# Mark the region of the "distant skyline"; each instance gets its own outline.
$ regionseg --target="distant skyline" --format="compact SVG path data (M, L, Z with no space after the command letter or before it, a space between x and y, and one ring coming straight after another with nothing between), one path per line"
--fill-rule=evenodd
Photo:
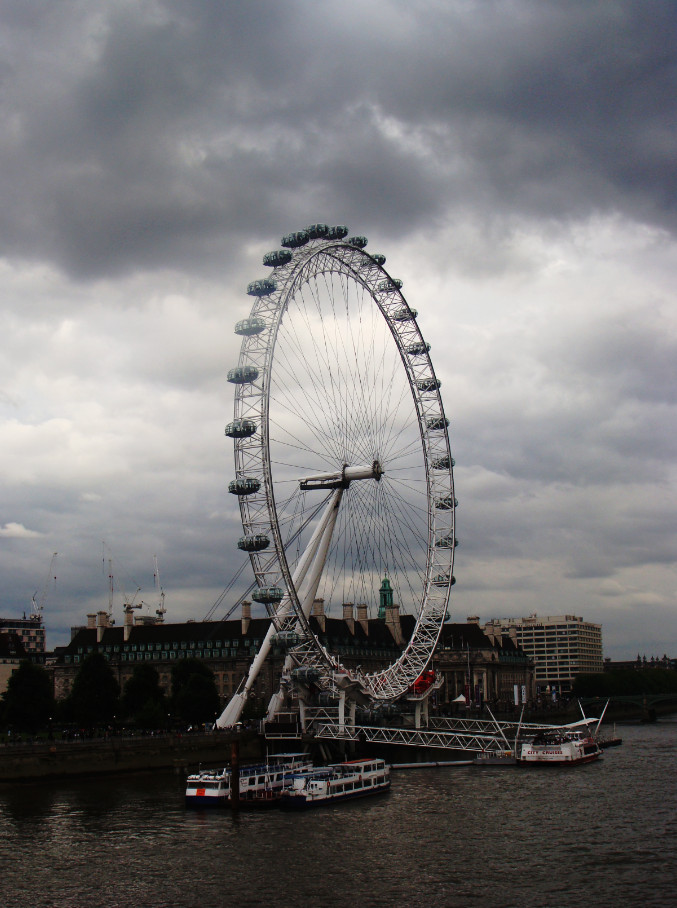
M233 474L232 447L223 430L233 413L226 372L239 358L234 323L249 312L246 283L266 274L260 260L288 232L314 222L343 223L369 239L368 250L383 252L433 349L455 455L459 545L450 619L571 614L602 624L605 656L677 655L677 419L677 207L676 114L677 10L673 4L556 0L373 0L369 3L253 0L90 0L9 0L1 6L0 264L2 351L0 358L0 616L19 617L46 585L52 553L57 551L56 582L49 581L44 612L49 647L68 642L70 627L108 606L110 558L116 586L114 617L122 622L122 589L155 610L154 555L166 595L167 621L203 620L246 557L238 550L239 512L226 487ZM251 576L249 568L214 615L220 618Z

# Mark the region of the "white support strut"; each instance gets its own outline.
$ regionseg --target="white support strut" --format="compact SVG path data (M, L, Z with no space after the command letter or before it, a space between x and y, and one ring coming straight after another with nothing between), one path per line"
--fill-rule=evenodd
M336 522L336 516L344 488L338 487L332 496L298 564L293 577L294 584L297 590L305 586L302 602L304 613L308 616L317 590L332 533ZM250 668L243 689L235 693L216 722L216 727L223 728L233 726L238 722L253 685L270 651L273 638L277 631L276 622L272 621ZM291 599L287 593L276 610L276 619L282 619L291 613ZM308 579L308 583L303 585L312 564L313 568ZM321 559L316 559L319 550L323 553Z

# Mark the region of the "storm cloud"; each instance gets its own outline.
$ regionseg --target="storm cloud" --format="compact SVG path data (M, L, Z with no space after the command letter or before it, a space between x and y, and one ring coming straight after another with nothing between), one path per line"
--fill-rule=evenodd
M153 555L158 555L170 618L203 617L240 564L238 513L225 489L234 469L222 431L233 404L224 376L239 351L231 326L249 310L244 286L262 273L261 253L277 247L281 234L316 221L345 223L385 254L432 345L456 453L460 540L453 617L575 613L602 623L608 655L677 652L675 549L676 365L677 13L671 4L529 0L463 2L399 0L364 3L83 0L8 2L0 8L3 41L0 47L0 229L3 349L0 358L0 549L2 614L22 612L45 577L52 552L60 552L57 585L50 590L45 613L50 645L61 644L87 611L106 608L108 557L130 591L153 597Z

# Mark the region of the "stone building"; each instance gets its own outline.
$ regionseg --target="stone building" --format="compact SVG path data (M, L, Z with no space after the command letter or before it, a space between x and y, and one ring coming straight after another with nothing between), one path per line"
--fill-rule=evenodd
M445 678L440 692L440 703L451 703L463 694L467 702L479 705L486 702L500 710L506 710L518 704L531 703L535 700L534 668L531 660L519 647L509 634L487 634L479 625L477 619L471 618L464 624L445 623L434 659L434 668Z
M88 616L88 627L75 629L71 642L62 649L50 669L53 673L55 694L58 701L68 696L80 665L89 654L99 650L108 660L122 689L138 663L150 663L157 671L163 688L170 693L172 668L179 660L193 657L205 662L214 674L218 692L224 705L238 688L268 629L269 618L251 618L251 605L244 603L241 619L206 622L165 623L149 619L132 620L131 612L126 615L124 626L111 626L106 612ZM434 667L442 677L442 685L435 695L439 709L447 706L462 693L475 702L512 703L514 687L533 689L533 671L527 657L519 651L510 637L490 640L476 624L447 624L443 628L438 648L434 658ZM389 605L382 617L369 619L365 605L344 604L341 619L325 615L322 600L316 600L310 622L319 640L349 668L360 666L365 674L386 667L399 657L415 626L415 617L400 615L398 605ZM255 684L251 699L255 708L262 710L278 687L285 651L275 645Z

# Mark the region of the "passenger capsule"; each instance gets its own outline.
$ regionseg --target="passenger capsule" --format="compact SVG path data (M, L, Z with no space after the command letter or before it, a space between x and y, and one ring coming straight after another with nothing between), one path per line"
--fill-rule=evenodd
M272 639L273 643L283 647L289 647L294 646L300 642L300 637L294 630L287 630L285 631L281 631L274 635Z
M327 239L336 240L342 239L347 236L348 232L348 227L343 225L337 225L329 228L327 235Z
M367 237L359 235L350 237L345 241L352 246L361 249L365 248L368 243Z
M431 347L429 343L417 341L411 344L406 348L406 352L413 356L419 356L427 354L430 351Z
M444 456L433 461L431 465L433 469L438 470L447 470L451 467L455 466L455 460L447 456Z
M261 484L257 478L251 477L246 477L233 480L229 483L228 488L229 493L244 496L253 494L259 491Z
M389 278L379 282L377 286L377 290L384 292L393 292L402 288L403 283L400 279L394 278Z
M458 539L451 535L449 535L442 537L436 541L435 546L441 548L455 548L458 544Z
M235 334L242 336L252 336L260 334L266 327L266 322L262 318L255 316L237 322L235 326Z
M237 367L228 371L227 376L228 382L236 384L243 384L255 381L258 377L259 373L257 368L250 365Z
M296 248L305 245L309 240L309 233L305 230L302 230L293 232L282 237L281 244L283 247Z
M430 392L438 390L441 386L441 381L435 378L428 378L418 379L416 382L418 389L423 392Z
M372 253L371 256L374 261L381 267L385 264L386 260L386 256L380 253Z
M250 437L256 433L257 429L256 423L248 419L235 419L225 427L225 435L228 437L238 439Z
M271 604L280 602L284 595L283 589L276 587L262 587L254 590L251 595L253 600L259 603Z
M418 310L406 306L397 309L390 315L391 319L397 322L404 322L414 320L418 314Z
M458 500L450 495L448 495L441 498L435 500L435 505L436 509L441 510L451 510L453 506L454 508L458 507Z
M292 258L292 252L288 249L283 249L281 250L276 250L266 253L263 258L263 265L274 268L282 266L288 263Z
M326 237L330 229L328 224L314 224L305 228L310 240L319 239Z
M446 417L440 416L435 417L430 417L426 420L426 424L428 429L433 431L438 430L442 430L449 426L449 421Z
M268 295L274 292L276 288L276 282L267 278L252 281L247 287L247 293L248 295L260 297Z
M432 579L432 583L434 586L441 587L451 586L455 585L456 581L455 577L453 575L449 576L448 574L440 574Z
M256 534L254 535L247 535L240 538L237 544L238 548L246 552L256 552L264 550L268 548L270 544L270 540L269 537L263 534Z

